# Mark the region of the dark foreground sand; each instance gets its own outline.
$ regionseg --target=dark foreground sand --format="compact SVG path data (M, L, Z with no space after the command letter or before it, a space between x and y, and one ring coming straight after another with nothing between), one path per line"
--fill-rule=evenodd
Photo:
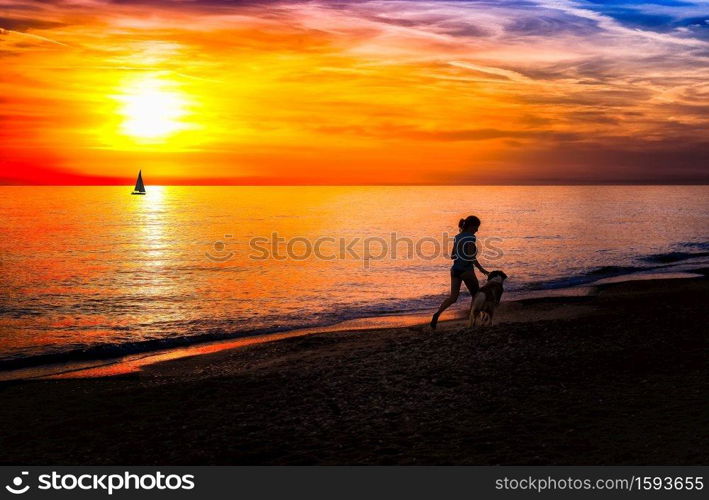
M506 306L507 318L517 320L474 333L460 332L461 322L445 322L435 334L422 327L319 334L152 365L136 374L110 378L12 382L0 384L0 462L6 464L663 464L707 464L709 457L709 382L706 339L709 320L709 283L707 279L632 282L602 287L596 296L526 301Z

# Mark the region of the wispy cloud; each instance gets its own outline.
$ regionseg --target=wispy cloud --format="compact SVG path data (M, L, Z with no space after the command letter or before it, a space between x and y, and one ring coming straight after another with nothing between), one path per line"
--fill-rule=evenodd
M414 182L411 164L429 181L444 163L446 179L488 179L493 171L520 175L519 164L525 165L525 179L549 175L550 164L561 179L584 169L564 169L564 165L586 164L597 180L613 177L615 160L639 180L671 178L673 154L683 166L705 149L708 121L705 102L709 96L709 3L701 1L663 0L601 2L578 0L336 0L229 1L225 0L5 0L0 21L0 55L5 67L0 112L17 131L5 137L2 153L5 169L17 162L58 162L97 176L91 152L108 150L103 170L108 177L119 175L113 155L150 155L166 171L176 152L105 143L117 121L111 98L130 74L151 74L172 80L190 96L200 136L192 150L200 159L200 172L181 170L181 175L223 178L256 175L278 177L286 174L284 162L296 169L320 168L332 179L365 182L384 165L391 176ZM656 166L641 175L648 156L638 151L653 151L667 163L666 172ZM706 180L707 173L685 167L682 174ZM330 158L345 158L336 172ZM573 157L572 151L594 151Z

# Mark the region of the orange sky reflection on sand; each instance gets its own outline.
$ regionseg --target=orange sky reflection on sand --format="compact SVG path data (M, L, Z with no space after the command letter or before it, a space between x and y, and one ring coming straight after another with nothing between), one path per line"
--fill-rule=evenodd
M137 372L149 365L182 358L214 353L230 349L319 333L339 331L364 330L374 328L394 328L419 324L429 316L411 314L398 316L386 316L374 319L370 318L346 321L333 326L301 329L282 333L269 334L224 341L195 345L187 347L124 357L103 365L87 366L77 362L76 366L31 368L19 370L7 374L9 380L16 378L30 378L37 376L55 379L70 378L90 378L123 375Z
M338 2L337 9L327 2L238 3L133 1L125 4L98 0L86 4L8 0L0 20L0 60L4 68L0 88L0 184L129 184L140 167L151 184L431 184L649 182L707 182L706 98L709 94L706 33L689 21L701 18L700 7L639 5L634 19L617 19L596 4L500 2ZM641 25L659 9L671 20L666 26Z

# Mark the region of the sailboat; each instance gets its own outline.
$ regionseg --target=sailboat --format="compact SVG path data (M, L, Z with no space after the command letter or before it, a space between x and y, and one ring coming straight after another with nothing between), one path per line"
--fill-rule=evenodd
M138 175L134 190L131 194L134 195L144 195L147 193L146 192L142 177L142 170L140 170Z

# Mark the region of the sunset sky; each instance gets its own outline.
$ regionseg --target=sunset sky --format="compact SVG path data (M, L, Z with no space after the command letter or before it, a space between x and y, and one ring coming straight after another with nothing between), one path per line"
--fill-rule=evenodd
M141 168L147 184L390 184L709 183L709 2L670 0L609 2L548 0L452 1L0 0L0 184L131 184Z

